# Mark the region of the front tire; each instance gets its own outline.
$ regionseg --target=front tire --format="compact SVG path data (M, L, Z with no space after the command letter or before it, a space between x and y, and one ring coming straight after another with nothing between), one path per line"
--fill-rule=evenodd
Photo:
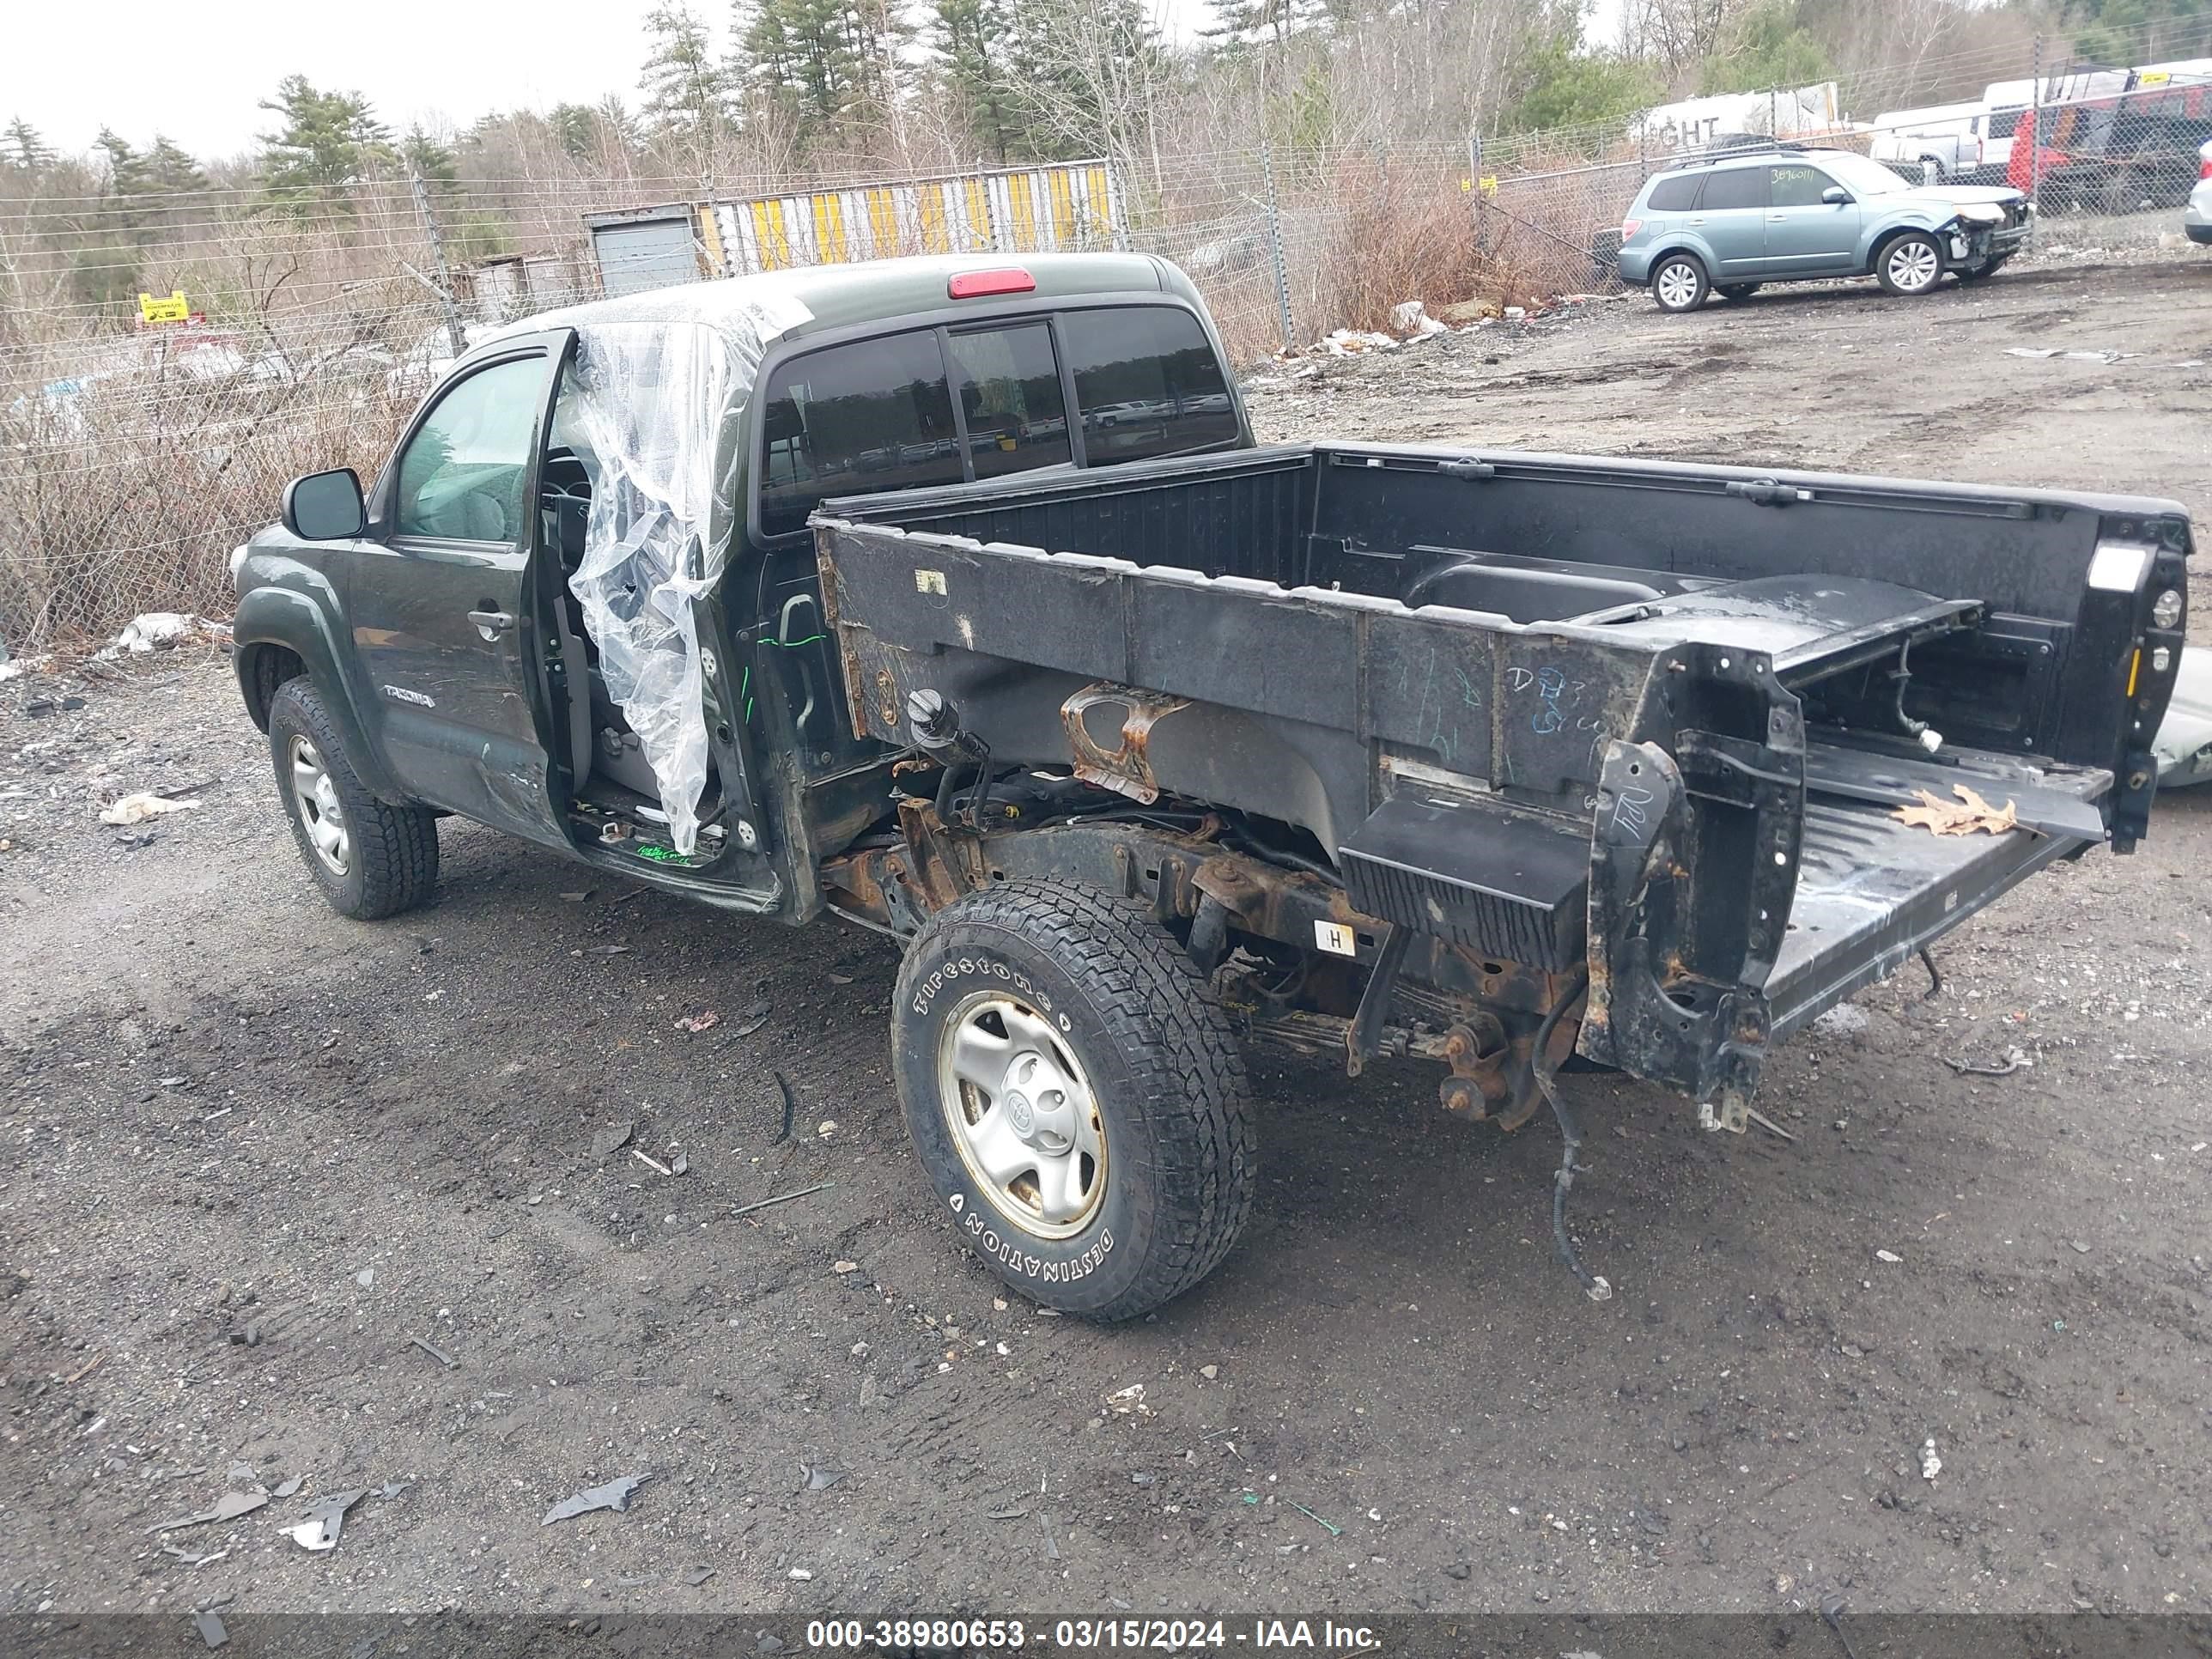
M908 1127L918 1155L966 1243L1006 1283L1044 1305L1104 1322L1139 1317L1197 1284L1227 1255L1248 1217L1255 1189L1256 1146L1246 1076L1232 1032L1169 933L1142 912L1086 888L1021 879L975 892L931 918L916 937L900 969L892 1030L896 1075Z
M1689 254L1678 253L1667 256L1652 270L1649 282L1656 301L1662 310L1673 313L1691 312L1705 302L1711 290L1710 281L1701 263Z
M1898 297L1917 297L1933 291L1940 282L1944 268L1942 249L1932 237L1916 231L1899 236L1884 246L1876 264L1876 276L1886 292Z
M392 806L373 796L359 780L340 732L322 698L307 679L295 678L279 687L270 703L268 731L277 787L308 872L334 911L356 920L378 921L422 906L434 893L438 870L438 843L434 815L422 808Z

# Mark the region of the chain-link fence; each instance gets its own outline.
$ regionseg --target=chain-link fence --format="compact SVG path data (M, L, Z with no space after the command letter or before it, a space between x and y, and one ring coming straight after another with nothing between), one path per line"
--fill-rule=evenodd
M226 610L228 550L273 514L284 481L301 471L348 464L372 476L411 408L468 341L503 321L598 292L602 275L586 220L744 195L678 179L475 179L419 188L404 178L363 184L278 212L252 187L133 196L37 193L0 202L0 638L16 649L106 637L134 613L157 609ZM2212 59L2118 70L2048 63L2039 50L1948 64L1954 104L1887 108L1931 83L1925 73L1695 101L1600 125L1482 139L1121 156L1114 161L1115 240L1176 261L1197 281L1240 365L1342 329L1382 330L1407 300L1449 320L1551 295L1611 287L1621 217L1653 173L1733 147L1778 142L1852 149L1912 179L2021 189L2039 204L2040 244L2114 250L2175 241L2212 125ZM883 179L810 179L807 189L883 187Z

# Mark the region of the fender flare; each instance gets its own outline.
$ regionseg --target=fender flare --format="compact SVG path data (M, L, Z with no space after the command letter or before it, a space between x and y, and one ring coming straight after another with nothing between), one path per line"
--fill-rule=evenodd
M1926 235L1936 240L1948 269L1950 262L1948 251L1943 247L1943 228L1956 220L1955 214L1938 223L1924 223L1917 220L1893 222L1871 234L1863 248L1858 267L1865 274L1872 274L1877 270L1881 256L1889 243L1903 234L1915 233Z
M1716 262L1709 247L1686 239L1676 239L1651 252L1647 265L1647 276L1666 259L1677 255L1684 255L1695 259L1705 273L1709 283L1717 283Z
M254 682L259 647L277 647L289 650L301 660L333 720L337 722L356 774L374 795L390 803L410 803L413 798L397 784L371 736L356 680L341 666L345 662L328 602L294 588L270 586L252 588L241 598L233 625L234 661L242 695L258 725L266 728L266 711L258 707Z

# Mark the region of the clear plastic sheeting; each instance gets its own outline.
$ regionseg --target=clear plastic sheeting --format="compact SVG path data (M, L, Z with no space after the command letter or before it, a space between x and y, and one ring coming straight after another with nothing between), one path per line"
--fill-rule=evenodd
M590 474L592 490L583 556L569 583L599 652L605 687L635 734L655 780L674 848L687 855L696 849L709 759L698 605L718 583L742 524L742 503L732 496L736 433L767 343L811 313L772 283L738 282L635 296L532 320L525 327L574 326L579 337L572 384L563 389L559 425Z

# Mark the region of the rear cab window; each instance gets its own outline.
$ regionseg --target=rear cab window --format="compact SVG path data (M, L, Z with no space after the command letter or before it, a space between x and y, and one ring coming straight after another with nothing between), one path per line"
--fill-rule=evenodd
M1194 317L1178 308L1144 307L1073 311L1060 316L1060 328L1074 381L1087 460L1092 465L1188 453L1235 442L1239 434L1237 414L1217 355Z
M770 537L801 529L814 506L826 495L869 493L961 482L964 475L944 362L935 333L925 331L884 336L808 354L780 365L768 385L759 486L761 532Z
M1137 305L1082 308L940 329L922 328L871 337L798 355L776 367L766 382L757 471L760 534L775 538L801 531L815 506L826 497L957 483L1081 459L1091 466L1235 445L1242 437L1236 406L1218 356L1197 318L1176 306ZM1073 387L1078 419L1071 423L1066 393Z

